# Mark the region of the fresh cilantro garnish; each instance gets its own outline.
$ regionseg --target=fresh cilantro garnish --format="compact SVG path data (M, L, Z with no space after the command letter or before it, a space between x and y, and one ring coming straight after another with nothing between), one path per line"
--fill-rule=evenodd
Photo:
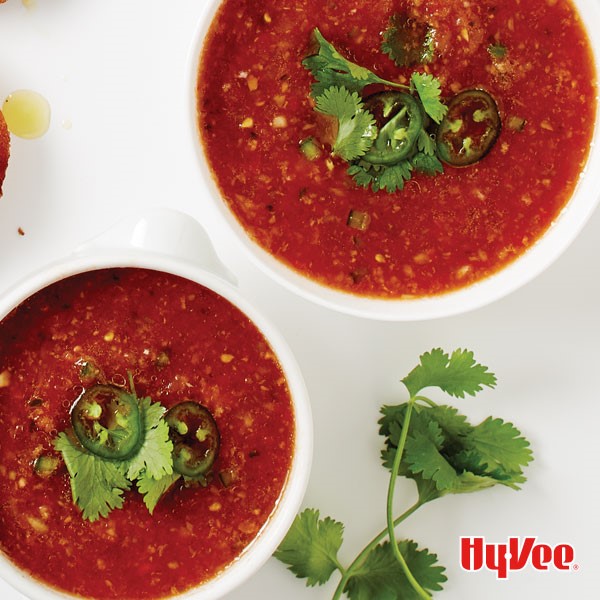
M143 495L143 501L151 515L159 501L168 490L181 478L180 474L173 472L158 479L152 477L145 471L140 474L137 480L138 491Z
M297 577L306 579L306 586L322 585L327 582L336 569L346 574L336 591L334 598L339 598L344 591L351 600L369 600L380 597L395 600L416 599L415 592L405 575L398 567L398 563L391 550L390 543L381 543L381 535L371 542L347 571L341 565L338 558L338 553L342 545L344 528L343 524L328 517L319 520L319 510L306 509L296 517L286 537L274 554L277 559L286 564ZM424 587L433 591L441 590L441 584L446 581L443 567L437 565L437 556L425 549L419 550L416 543L408 539L398 543L410 566L412 572L416 574Z
M411 77L411 86L417 93L423 105L425 111L435 122L439 124L447 112L447 106L441 102L441 96L440 81L430 74L413 73Z
M459 398L464 398L465 394L474 395L481 390L483 385L494 387L496 383L496 377L485 367L476 363L473 352L457 349L450 356L438 348L423 354L420 358L420 364L416 367L402 380L412 397L416 396L421 390L427 387L439 387L442 391Z
M312 86L312 96L315 102L315 111L337 118L338 128L336 138L332 146L332 154L338 156L350 164L348 172L357 185L377 191L382 190L392 193L403 189L405 182L411 179L415 171L433 176L443 172L443 166L435 154L437 144L427 131L425 121L409 130L405 123L398 125L397 134L407 149L403 156L384 161L367 155L380 133L376 117L366 109L361 93L364 87L370 84L379 84L412 95L420 107L419 116L424 112L434 123L439 123L448 109L442 102L439 81L429 74L413 73L409 86L383 79L369 70L346 59L323 36L316 28L313 34L318 47L316 54L304 58L303 64L316 79Z
M343 524L327 517L319 521L319 510L307 509L296 517L286 537L275 553L275 557L289 565L290 570L299 578L306 578L308 586L320 585L328 581L332 573L341 566L336 558L343 541Z
M403 188L405 182L411 178L412 170L412 164L408 161L404 161L394 165L382 168L380 172L378 184L381 189L385 189L392 192Z
M172 455L173 445L169 438L169 429L167 423L162 419L165 410L160 403L153 403L148 396L140 400L140 408L143 426L144 441L138 453L129 460L126 473L129 480L134 481L143 472L153 479L160 479L165 476L173 473Z
M419 152L412 157L411 162L414 169L427 175L432 176L443 173L444 169L442 164L435 154L430 154L423 152Z
M151 513L161 496L180 475L174 474L172 457L173 445L169 437L169 428L163 417L165 410L160 403L152 402L149 396L138 400L130 377L131 393L138 405L142 427L141 436L142 441L135 453L123 459L103 458L83 447L71 430L60 433L54 441L55 449L61 452L69 474L73 500L82 511L83 518L93 521L101 517L106 517L112 509L117 509L123 506L123 493L131 489L136 481L148 509Z
M323 37L318 28L314 29L314 37L318 44L318 52L303 59L303 64L312 74L316 80L311 89L311 95L315 99L322 95L327 89L333 86L346 88L350 93L355 92L359 93L369 84L380 84L411 93L416 86L416 82L411 78L411 86L381 78L368 69L346 59ZM416 73L420 89L416 90L420 96L427 114L437 121L435 116L445 112L445 105L441 104L439 81L432 76Z
M348 580L347 587L347 594L351 600L370 600L374 598L385 598L391 600L418 600L419 596L408 580L404 572L398 568L398 563L389 542L376 546L366 557L364 562ZM411 572L421 584L423 588L432 591L441 591L443 583L447 580L444 567L437 565L437 556L426 549L419 550L417 544L410 540L403 540L397 543L400 551L405 558Z
M365 154L372 144L377 134L374 117L365 109L362 100L357 92L350 93L346 88L333 86L326 89L321 95L316 98L316 111L338 118L338 129L337 136L332 148L332 152L347 161L351 161Z
M411 179L414 171L418 171L428 175L435 175L443 172L443 167L437 156L428 154L424 152L418 152L409 159L392 166L378 165L372 165L363 160L356 161L348 168L348 174L352 176L356 184L361 187L370 188L375 192L382 190L392 193L403 189L405 183Z
M407 402L394 406L383 406L379 432L385 437L385 448L382 453L384 464L391 472L386 509L387 527L373 539L346 569L341 565L337 556L342 544L343 525L329 518L319 520L319 511L307 509L296 518L288 534L275 554L296 576L306 578L308 585L324 584L337 569L341 577L332 599L337 600L345 594L352 600L430 600L432 592L439 591L445 579L444 568L437 564L437 556L426 550L419 550L416 543L408 540L397 541L395 531L398 525L426 503L445 495L478 491L500 484L517 490L525 480L523 469L533 459L529 444L514 425L492 416L475 427L453 407L438 404L421 394L427 388L436 388L456 398L475 395L485 387L493 388L496 384L496 376L476 361L472 352L459 349L448 355L440 349L434 349L420 356L419 364L402 380L411 397ZM415 481L418 492L418 501L397 518L393 519L394 489L399 474Z
M532 459L532 453L529 447L529 442L521 436L520 432L513 424L505 422L501 419L489 417L474 428L469 440L470 449L478 459L480 465L485 465L492 476L496 474L501 475L506 478L500 482L518 488L516 484L524 481L522 474L522 467Z
M62 453L65 464L69 473L73 500L83 510L83 518L94 521L101 517L106 517L112 509L121 508L123 504L123 492L130 489L131 484L124 474L122 466L117 462L99 457L82 448L68 435L62 431L54 442L55 449Z
M351 175L357 185L361 187L367 188L371 187L375 192L380 189L378 176L378 172L376 171L374 166L364 162L365 161L360 161L348 167L348 174Z
M412 176L413 165L410 161L406 160L392 166L378 165L372 165L364 161L359 161L349 167L348 172L359 186L367 188L370 187L375 192L381 190L385 190L390 193L403 189L405 182L409 180Z
M333 86L343 87L352 92L360 92L365 86L376 83L392 85L397 85L379 77L366 68L360 66L353 62L346 59L337 51L335 47L324 38L319 29L315 28L313 34L318 47L317 53L307 57L303 60L303 64L312 74L316 81L312 86L312 94L313 98L320 96L327 89Z
M417 139L417 147L420 153L430 156L435 155L436 149L436 143L434 137L426 132L426 131L422 129Z
M398 67L412 67L429 63L433 61L435 49L435 29L428 24L409 17L406 13L395 13L390 19L389 25L383 34L383 41L380 49L391 58Z

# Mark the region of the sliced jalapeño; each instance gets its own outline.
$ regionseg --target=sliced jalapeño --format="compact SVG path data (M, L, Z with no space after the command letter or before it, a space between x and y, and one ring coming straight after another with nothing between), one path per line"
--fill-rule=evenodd
M71 413L71 419L74 431L80 443L88 450L94 454L103 458L119 460L125 459L137 451L142 440L141 419L137 398L123 389L113 385L96 384L84 391L73 406Z
M452 98L448 106L448 110L437 131L437 152L440 159L451 166L459 167L471 165L479 161L491 150L499 135L501 128L501 120L496 102L490 94L480 89L470 89L461 92Z
M414 151L416 141L423 126L423 114L417 102L410 94L393 91L383 91L371 95L365 98L364 102L365 110L369 111L375 119L378 130L378 133L371 148L360 158L373 165L394 165L410 157Z
M169 427L169 435L173 445L173 467L176 472L187 477L196 478L207 474L217 458L220 444L220 437L217 425L211 413L207 408L195 401L187 400L174 406L166 412L165 419Z

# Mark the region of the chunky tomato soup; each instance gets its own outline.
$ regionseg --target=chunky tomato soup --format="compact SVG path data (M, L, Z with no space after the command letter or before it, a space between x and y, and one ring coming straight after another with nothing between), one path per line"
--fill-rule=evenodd
M406 297L436 294L462 287L490 275L522 254L546 231L571 196L587 158L596 115L596 77L589 42L577 12L570 0L384 0L376 3L353 0L260 0L224 0L207 35L198 78L198 111L201 136L210 168L227 204L254 242L306 277L335 288L366 296ZM438 77L445 102L464 89L485 89L496 101L502 128L493 148L482 160L468 167L444 166L444 173L433 176L417 173L395 193L362 188L348 175L348 164L326 151L308 158L298 145L309 137L323 137L310 90L314 78L301 62L314 51L312 31L316 28L344 57L391 81L407 82L414 68L399 68L381 48L382 34L398 12L434 31L433 60L415 69Z
M211 578L243 552L271 515L284 486L290 466L294 435L293 409L285 377L269 345L251 321L226 300L202 286L176 276L143 269L109 269L74 276L46 288L25 301L0 323L0 494L0 548L15 564L52 586L86 598L156 598L174 595ZM66 470L53 446L53 439L70 425L70 408L84 387L99 379L124 387L130 372L139 396L149 396L167 408L186 399L199 401L211 411L220 431L220 452L206 486L176 484L158 503L151 516L136 490L126 492L122 508L92 522L84 520L72 497ZM59 466L54 473L41 475L32 467L41 456L58 456Z

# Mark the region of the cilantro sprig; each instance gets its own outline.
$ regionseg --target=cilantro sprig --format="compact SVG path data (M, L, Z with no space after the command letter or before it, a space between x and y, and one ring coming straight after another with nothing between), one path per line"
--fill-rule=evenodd
M337 136L332 148L332 153L347 161L351 161L365 154L371 146L377 134L374 117L365 108L362 100L356 91L351 93L344 87L331 86L316 98L316 110L321 113L338 118L338 129Z
M142 443L134 454L122 460L101 457L89 451L82 446L71 428L59 434L54 441L54 448L61 453L69 475L73 501L82 511L82 518L93 521L106 516L114 509L122 508L124 501L124 493L130 490L136 483L148 509L152 513L162 494L181 476L174 472L172 459L173 445L170 439L168 426L163 417L166 411L160 403L152 401L149 397L138 399L130 376L131 394L135 397L139 407L142 426Z
M317 44L317 52L305 58L302 63L312 74L316 81L312 84L311 91L313 98L317 98L332 86L343 87L350 92L360 92L369 84L382 84L406 90L407 86L386 80L381 78L368 69L357 64L345 58L331 43L327 41L318 28L313 31L314 38Z
M440 83L433 75L416 72L412 73L409 85L384 79L369 70L347 59L315 27L314 36L317 46L317 51L303 60L303 64L311 73L315 80L311 87L311 94L315 103L315 110L337 119L338 125L337 137L332 146L332 153L349 163L348 171L357 185L377 191L384 190L391 193L403 189L405 182L411 179L414 172L420 172L432 176L443 172L442 164L436 155L436 145L427 129L427 122L440 123L448 109L441 99ZM408 156L392 164L374 164L363 156L371 149L380 132L373 114L366 109L361 94L365 86L376 84L412 95L419 103L423 113L429 121L424 121L414 141L414 151Z
M332 598L337 600L345 594L351 600L382 598L389 600L428 600L434 592L440 591L446 579L444 567L437 563L437 556L410 540L396 540L395 529L406 519L426 503L449 494L468 493L499 485L518 490L525 481L523 469L533 459L529 443L515 426L500 419L490 417L475 426L454 407L438 404L421 393L427 388L436 388L455 398L474 396L485 387L492 388L496 386L496 377L488 368L476 362L471 351L459 349L449 354L439 349L434 349L420 356L419 364L402 380L409 394L409 400L396 406L385 406L381 408L380 432L386 439L382 453L383 465L391 471L386 504L386 528L371 540L347 568L340 563L338 554L343 542L344 525L328 517L320 519L319 511L308 508L297 516L290 530L275 554L298 578L305 578L308 586L320 585L328 581L336 569L342 575ZM395 486L399 475L412 479L418 490L418 501L395 519L392 510Z

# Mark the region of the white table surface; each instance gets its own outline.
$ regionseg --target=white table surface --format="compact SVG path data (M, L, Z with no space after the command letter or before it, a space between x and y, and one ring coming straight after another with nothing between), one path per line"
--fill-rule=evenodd
M241 290L285 335L303 371L312 402L315 422L315 460L304 504L347 524L341 560L348 563L369 539L383 527L387 474L378 461L381 442L376 423L380 405L407 400L400 379L416 364L419 354L433 347L469 348L498 375L498 389L455 403L476 422L491 414L514 422L531 441L536 459L527 470L528 481L520 493L501 487L471 495L443 498L421 509L398 531L435 551L447 569L448 581L439 600L521 600L535 595L551 600L600 597L600 478L598 474L600 410L600 211L596 212L576 242L552 267L524 288L490 306L462 316L421 323L380 323L338 314L300 299L269 279L251 263L199 191L200 178L187 131L184 82L189 48L197 22L206 8L203 0L160 2L156 0L40 0L30 9L17 0L0 6L0 99L15 89L28 88L42 93L52 105L50 132L37 141L13 139L11 160L0 206L0 293L45 262L61 257L126 214L154 206L168 206L187 212L205 225L222 260L238 277ZM458 548L460 535L485 535L490 541L503 542L510 536L534 535L547 544L570 543L575 547L579 571L539 573L529 569L499 583L490 572L467 573L460 570ZM288 600L323 600L331 597L337 578L321 588L308 589L273 558L249 582L227 597L231 600L248 600L284 597ZM414 499L411 483L397 488L398 513ZM1 600L23 599L19 593L0 581Z

